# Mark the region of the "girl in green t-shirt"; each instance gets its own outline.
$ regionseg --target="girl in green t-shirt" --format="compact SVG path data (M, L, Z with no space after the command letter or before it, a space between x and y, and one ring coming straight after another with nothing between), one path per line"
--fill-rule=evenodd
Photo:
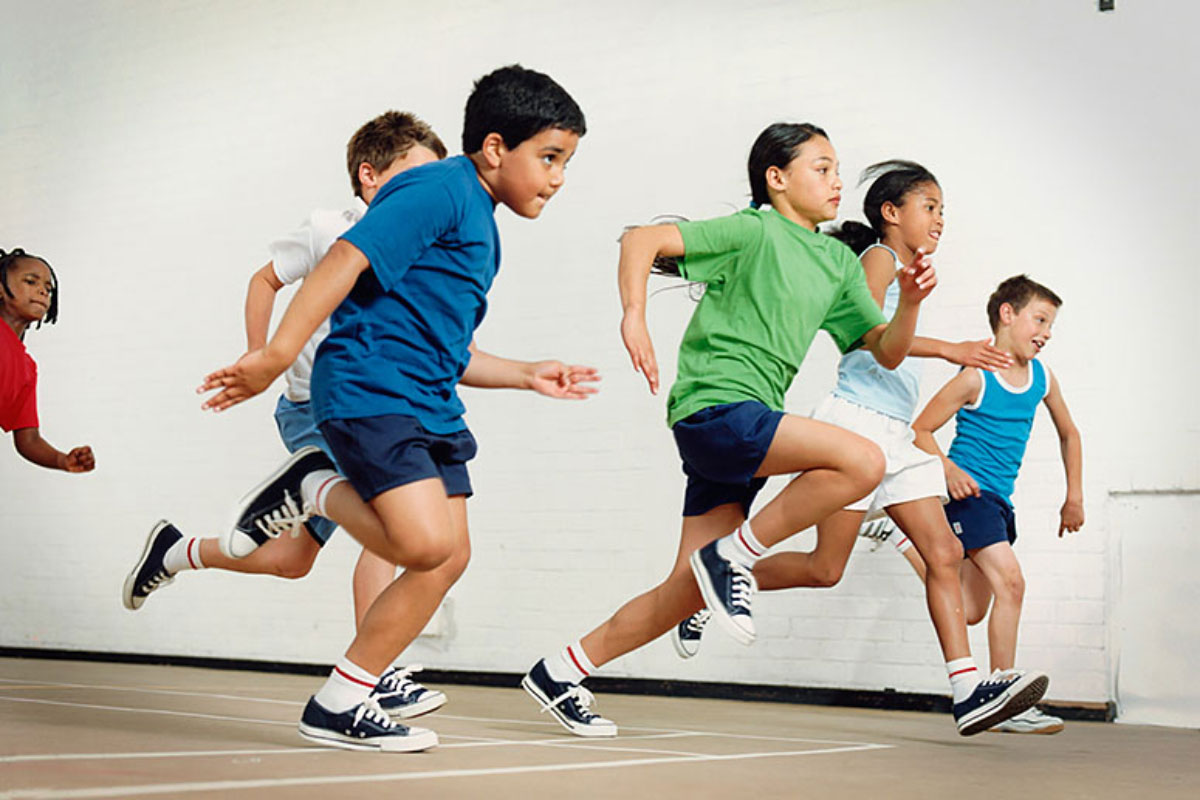
M635 368L644 375L653 394L659 389L658 367L645 319L646 283L656 258L676 259L679 275L707 286L681 342L677 379L668 399L668 415L687 477L680 548L671 573L660 585L630 601L591 633L535 664L522 685L569 730L581 736L615 736L616 724L590 711L590 694L578 684L594 669L657 638L705 605L722 627L746 645L756 637L750 609L754 561L773 546L872 491L884 473L884 456L871 441L835 426L782 412L783 399L818 329L827 330L843 352L862 347L891 369L909 353L920 303L937 284L929 257L919 251L900 276L901 298L890 324L870 294L855 256L844 244L817 232L817 224L836 218L842 188L836 153L826 133L814 125L776 123L763 130L751 148L748 166L753 208L719 219L635 228L622 236L618 278L624 311L622 336ZM768 476L801 473L749 521L750 504Z

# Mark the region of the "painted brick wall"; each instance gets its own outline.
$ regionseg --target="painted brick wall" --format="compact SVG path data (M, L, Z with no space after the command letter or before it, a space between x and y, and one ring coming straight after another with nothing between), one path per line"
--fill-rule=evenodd
M514 60L551 73L582 102L591 128L568 172L568 184L536 225L499 211L505 259L478 342L487 350L520 358L558 357L596 365L606 374L601 395L581 405L510 393L463 392L480 446L471 511L475 559L440 621L441 636L421 638L405 658L445 669L522 671L538 656L585 632L628 598L662 578L675 553L682 482L662 406L632 374L618 336L615 240L622 227L664 212L711 217L745 205L744 157L757 131L776 119L815 120L831 132L848 186L844 214L858 217L854 176L871 162L899 156L924 161L943 181L949 226L937 262L942 280L925 313L928 333L954 339L987 335L982 303L998 280L1025 270L1066 298L1047 356L1085 437L1088 525L1078 537L1055 538L1064 486L1052 424L1039 417L1016 496L1028 590L1019 661L1052 671L1051 698L1099 702L1113 697L1115 661L1110 641L1114 544L1138 533L1136 514L1116 529L1105 511L1108 491L1198 486L1195 356L1183 351L1197 298L1193 263L1197 159L1183 109L1195 106L1183 36L1200 21L1188 4L1149 0L1100 15L1090 0L1051 3L924 0L821 2L539 4L520 0L442 4L258 2L19 3L0 27L0 247L19 245L50 258L63 282L61 322L26 339L40 366L43 434L61 447L92 443L100 468L86 477L48 473L1 453L0 644L307 661L334 661L351 634L349 580L357 546L338 536L305 581L186 573L134 615L120 607L119 588L149 526L165 515L190 532L217 533L233 500L283 454L270 417L276 392L219 416L200 414L193 386L242 352L241 307L248 275L266 260L265 243L317 208L347 200L343 143L361 122L387 108L414 109L454 144L472 79ZM759 597L760 643L748 650L711 635L701 658L682 664L664 640L611 664L611 675L942 692L946 682L919 585L896 553L860 544L841 586ZM692 307L682 291L665 291L650 302L650 323L669 384L674 350ZM834 347L821 338L789 398L789 409L806 414L833 384ZM954 373L948 364L928 365L926 395ZM981 664L987 660L982 630L971 633ZM787 545L811 548L811 532Z

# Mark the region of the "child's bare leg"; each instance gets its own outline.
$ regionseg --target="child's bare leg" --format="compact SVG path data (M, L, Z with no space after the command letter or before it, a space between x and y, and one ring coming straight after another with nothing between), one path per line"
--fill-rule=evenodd
M802 473L752 518L751 524L755 537L765 547L772 546L826 518L869 493L882 479L885 467L884 456L877 446L865 438L836 426L810 419L787 415L781 421L756 476Z
M430 570L450 556L451 542L448 513L444 506L446 498L443 484L440 478L429 478L389 490L365 503L347 480L332 487L326 497L322 515L334 521L367 549L387 562L410 569Z
M396 569L395 565L385 560L365 548L361 552L354 570L352 586L355 615L356 629L360 628L366 612L375 600L394 581Z
M986 618L992 599L992 590L989 581L971 559L965 559L960 566L960 583L963 592L965 617L968 625L974 625Z
M761 559L755 563L753 574L760 590L773 590L800 587L831 587L839 582L851 553L865 512L839 510L817 525L817 544L813 551L805 553L794 552L780 553Z
M321 547L305 529L294 537L286 534L269 541L244 558L231 558L222 554L218 538L206 538L199 542L200 559L205 567L221 569L240 573L272 575L289 579L297 579L308 575Z
M988 630L989 651L992 669L1010 669L1014 667L1021 610L1024 592L1024 579L1014 552L1006 541L971 551L970 558L986 578L991 587L995 600L989 617Z
M926 565L915 547L911 547L901 552L914 571L919 579L923 582L927 579L927 574Z
M403 573L382 592L367 611L346 656L351 662L376 675L381 674L416 637L436 611L445 594L465 569L470 557L465 498L459 496L447 499L441 478L417 481L385 492L370 502L387 529L389 541L410 538L415 543L407 548L412 560Z
M688 562L692 552L734 529L745 519L741 504L732 503L719 506L700 516L684 517L680 546L675 563L666 579L657 586L623 605L614 615L581 639L582 646L590 661L598 667L657 638L691 614L700 609L703 604Z
M927 604L946 662L971 656L967 635L962 588L959 581L959 569L963 556L961 544L950 529L939 500L931 497L888 507L887 512L900 528L912 541L926 570L925 584Z

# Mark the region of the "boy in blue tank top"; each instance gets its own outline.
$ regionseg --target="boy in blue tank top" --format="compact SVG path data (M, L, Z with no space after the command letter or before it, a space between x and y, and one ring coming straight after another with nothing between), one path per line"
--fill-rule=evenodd
M987 310L997 347L1013 356L1013 365L993 372L966 367L934 396L913 424L916 445L942 458L950 500L945 509L950 525L961 541L967 558L961 571L968 624L981 622L994 598L988 629L989 649L992 669L1013 669L1025 583L1012 544L1016 540L1015 518L1010 499L1039 403L1044 402L1058 431L1067 484L1067 497L1060 511L1059 534L1078 531L1084 523L1081 439L1053 374L1035 357L1049 340L1061 299L1052 291L1021 274L1003 281L989 299ZM1021 733L1053 733L1062 729L1062 721L1034 708L997 726L996 730ZM947 456L942 454L932 434L956 415L956 434Z

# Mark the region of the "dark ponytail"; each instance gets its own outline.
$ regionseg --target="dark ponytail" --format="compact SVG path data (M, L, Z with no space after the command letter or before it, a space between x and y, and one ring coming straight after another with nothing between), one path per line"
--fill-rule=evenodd
M58 313L58 299L59 295L57 278L51 265L43 258L27 253L19 247L7 252L0 248L0 283L6 296L10 298L14 297L8 282L8 275L9 267L20 259L27 258L41 261L47 268L51 275L52 287L49 304L46 314L36 323L39 329L42 323L53 324L57 321Z
M795 157L798 147L815 136L830 138L823 129L808 123L774 123L761 132L752 146L748 160L748 174L751 193L751 206L761 207L770 203L765 176L766 170L771 167L785 168Z
M873 180L864 200L863 210L870 226L850 220L829 234L849 245L854 252L859 254L868 247L883 238L884 226L882 206L889 202L897 206L902 205L906 195L921 185L930 184L939 185L936 177L926 168L915 162L904 160L891 160L875 164L865 169L860 177L858 185Z

